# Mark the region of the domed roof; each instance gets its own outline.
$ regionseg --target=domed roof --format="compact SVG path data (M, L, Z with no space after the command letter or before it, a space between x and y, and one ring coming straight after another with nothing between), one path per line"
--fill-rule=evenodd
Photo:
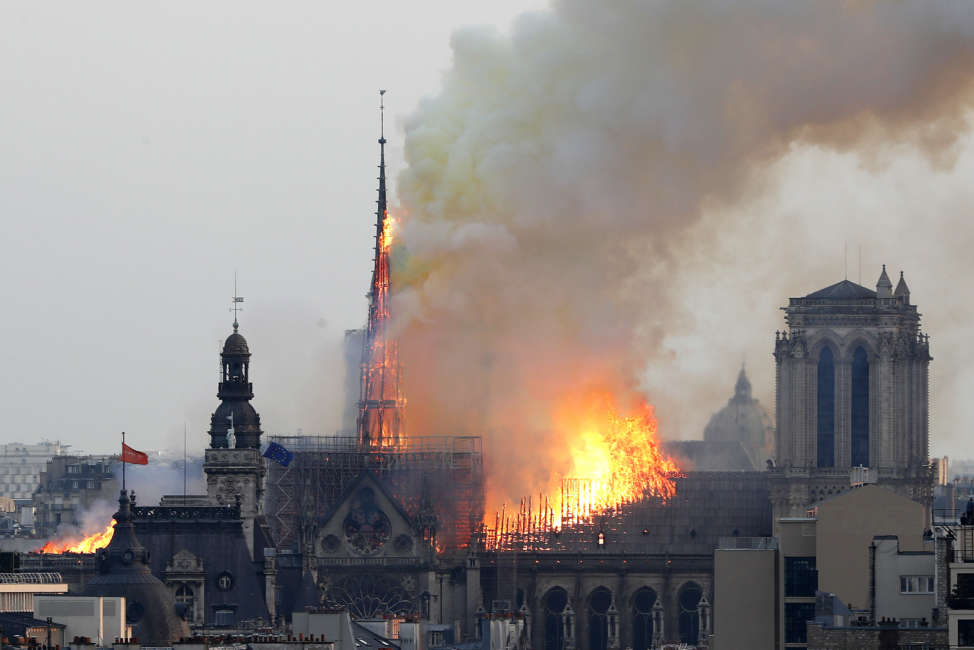
M770 417L758 401L751 396L751 385L743 366L736 382L734 396L730 398L726 406L712 416L704 431L704 440L720 442L740 442L747 452L755 469L761 469L765 460L773 455L774 432Z
M190 635L188 625L176 612L176 604L169 590L151 571L147 564L148 552L141 544L135 534L132 522L131 501L123 489L120 495L114 535L107 548L99 550L97 558L99 573L87 582L83 593L95 596L126 597L126 618L133 627L133 633L143 645L158 646L169 646L173 642Z
M226 339L222 354L226 355L249 356L250 354L248 345L246 340L242 335L237 332L235 327L235 331Z

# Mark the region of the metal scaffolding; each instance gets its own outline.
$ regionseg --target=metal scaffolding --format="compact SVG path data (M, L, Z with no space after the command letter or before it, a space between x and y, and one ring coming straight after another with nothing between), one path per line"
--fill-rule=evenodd
M482 521L484 512L483 442L480 437L411 436L398 445L369 450L363 448L357 436L275 436L270 439L294 453L294 460L286 467L271 462L266 483L265 511L279 547L303 551L311 549L318 526L337 504L351 483L365 472L371 472L398 501L410 516L417 517L425 499L434 509L438 523L438 543L443 550L465 547Z

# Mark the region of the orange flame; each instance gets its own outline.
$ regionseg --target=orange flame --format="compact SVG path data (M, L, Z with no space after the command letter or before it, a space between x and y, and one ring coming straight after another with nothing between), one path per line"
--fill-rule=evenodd
M108 545L112 538L114 533L115 520L113 519L104 530L80 539L70 538L49 541L34 552L51 554L70 553L91 553Z
M681 473L673 459L664 455L659 443L656 420L651 405L641 400L630 416L619 413L610 394L599 394L580 404L572 404L561 410L556 419L560 429L570 432L571 473L562 482L562 503L557 504L559 511L575 520L586 520L594 514L648 497L670 498L675 495L675 480ZM561 525L560 517L556 516L555 525Z
M641 399L629 415L622 415L610 393L604 392L569 401L556 412L554 422L569 452L564 474L554 476L535 504L530 496L522 500L519 509L508 510L505 503L502 512L496 514L493 528L485 521L487 547L500 548L508 542L518 544L517 538L546 530L559 530L566 526L592 523L597 516L619 510L623 506L647 498L669 499L676 494L676 479L683 475L675 462L664 454L659 443L656 420L650 405Z
M381 246L383 252L390 252L394 240L395 230L398 225L398 220L386 212L383 221L382 239Z

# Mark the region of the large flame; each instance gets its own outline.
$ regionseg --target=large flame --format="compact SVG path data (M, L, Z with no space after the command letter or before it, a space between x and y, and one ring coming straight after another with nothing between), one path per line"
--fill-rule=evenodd
M675 494L675 478L681 474L676 463L661 451L657 429L657 422L651 405L641 399L628 414L621 414L610 394L599 393L580 401L564 405L555 416L556 425L565 432L571 459L571 470L567 476L558 478L561 485L557 494L554 525L561 526L561 516L567 516L574 520L586 520L594 514L625 505L646 497L670 498ZM553 485L548 490L554 495Z
M617 507L648 496L668 498L675 494L675 479L679 474L679 469L675 462L663 454L659 443L656 420L651 405L641 400L630 415L619 414L609 394L600 394L585 404L569 406L558 419L562 426L576 432L571 447L572 470L569 478L583 480L588 485L578 495L570 494L565 497L574 499L575 503L561 504L584 517L603 510Z
M94 533L86 537L80 538L65 538L49 541L35 552L41 553L55 554L66 553L91 553L108 545L113 537L114 532L115 520L113 519L103 531Z
M557 473L539 493L537 503L530 497L522 499L519 509L508 510L507 506L495 515L492 529L488 528L487 545L501 547L510 534L516 536L592 522L597 516L619 510L624 506L646 498L668 499L676 494L676 479L682 475L676 463L664 454L660 446L656 420L651 406L641 398L629 409L620 408L610 393L601 392L566 401L556 412L553 419L559 432L560 443L566 445L568 458L564 473Z
M398 220L387 212L386 213L383 220L383 226L381 247L382 252L389 253L391 250L395 235L395 230L398 225Z

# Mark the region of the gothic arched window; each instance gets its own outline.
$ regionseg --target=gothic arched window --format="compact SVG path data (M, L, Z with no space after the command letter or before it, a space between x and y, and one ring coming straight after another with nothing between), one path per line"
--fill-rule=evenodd
M857 347L853 355L851 381L851 465L869 467L869 368L868 355L862 347Z
M654 629L653 622L653 607L657 599L656 592L647 586L638 590L633 597L633 639L632 650L649 650L652 645Z
M680 641L689 645L696 645L699 637L699 624L700 618L698 606L703 594L701 586L694 582L688 582L680 588L678 595L680 609L679 618L679 627Z
M562 587L554 587L548 591L544 598L545 629L544 636L544 650L563 650L565 631L563 620L563 613L568 602L567 592Z
M817 467L834 467L835 397L835 379L834 358L831 349L826 346L822 350L819 356L817 371Z
M592 591L589 597L588 625L589 629L589 650L607 650L609 633L608 612L612 604L612 594L606 587L598 587Z

